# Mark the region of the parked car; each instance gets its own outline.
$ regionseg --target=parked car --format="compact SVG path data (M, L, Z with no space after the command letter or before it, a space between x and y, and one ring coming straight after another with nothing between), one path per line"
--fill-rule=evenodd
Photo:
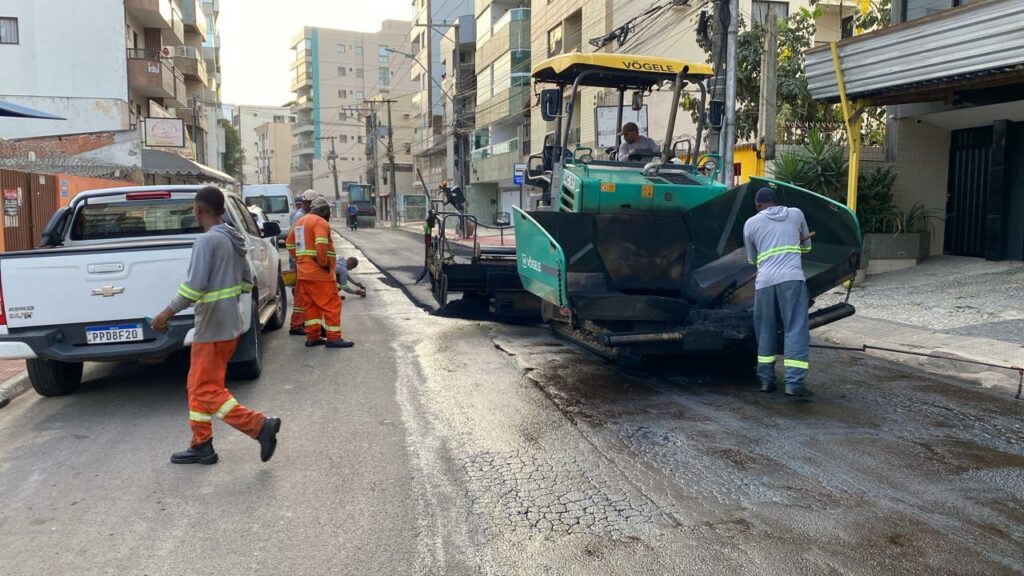
M146 318L164 309L186 277L193 243L202 231L193 214L193 199L201 186L150 186L96 190L79 193L68 207L57 210L44 230L41 249L0 254L0 359L26 359L30 381L38 393L45 396L69 394L80 384L84 362L161 360L192 343L194 316L189 309L173 318L165 335L152 330ZM229 365L229 373L235 379L255 379L262 373L262 330L275 330L285 325L287 304L278 251L266 242L281 233L275 222L265 222L261 231L239 197L227 192L225 221L242 234L248 247L249 264L253 273L254 291L241 297L241 309L246 311L243 335Z
M259 185L247 185L242 187L242 202L248 206L257 206L262 210L268 219L277 223L282 231L281 238L285 238L290 230L290 216L294 209L294 198L289 186L282 184L263 184Z

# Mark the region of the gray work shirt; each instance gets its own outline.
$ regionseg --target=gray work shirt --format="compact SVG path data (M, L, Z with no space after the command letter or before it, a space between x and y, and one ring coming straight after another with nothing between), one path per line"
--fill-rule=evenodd
M806 281L802 266L802 254L809 252L811 248L810 239L801 242L800 237L809 234L807 222L801 210L793 207L773 206L760 212L746 221L743 236L748 261L757 266L755 289L759 290L788 281Z
M629 152L636 150L651 150L656 154L660 151L657 144L653 139L639 134L637 139L634 143L629 143L623 140L619 147L616 159L619 161L628 161Z

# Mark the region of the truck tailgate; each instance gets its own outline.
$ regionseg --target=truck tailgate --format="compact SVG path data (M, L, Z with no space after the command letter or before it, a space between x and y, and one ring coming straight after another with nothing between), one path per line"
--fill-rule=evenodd
M12 329L94 322L107 322L120 319L139 319L159 313L176 293L178 285L185 280L191 252L191 241L174 244L163 243L149 247L137 245L129 248L95 250L59 249L10 254L0 258L0 281L8 327Z

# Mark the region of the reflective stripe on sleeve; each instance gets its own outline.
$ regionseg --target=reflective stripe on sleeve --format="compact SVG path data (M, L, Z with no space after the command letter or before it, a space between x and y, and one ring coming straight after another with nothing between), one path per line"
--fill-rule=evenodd
M323 237L317 237L315 240L315 244L329 244L330 242L329 238Z
M237 400L231 397L218 409L215 415L222 420L234 407L238 406Z
M784 366L786 367L807 370L809 369L809 362L800 360L792 359L784 359Z
M243 290L241 285L236 285L234 286L215 291L208 292L202 295L200 301L204 303L210 303L229 298L241 296Z
M186 284L182 283L179 287L178 294L189 300L193 301L197 301L203 294L192 289Z
M208 413L199 412L193 411L189 411L189 421L207 423L212 421L212 415Z

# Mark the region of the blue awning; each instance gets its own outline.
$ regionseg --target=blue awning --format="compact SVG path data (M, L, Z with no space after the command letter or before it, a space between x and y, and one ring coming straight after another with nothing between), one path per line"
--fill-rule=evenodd
M66 120L66 118L61 117L6 101L0 101L0 117L7 117L30 118L58 120Z

